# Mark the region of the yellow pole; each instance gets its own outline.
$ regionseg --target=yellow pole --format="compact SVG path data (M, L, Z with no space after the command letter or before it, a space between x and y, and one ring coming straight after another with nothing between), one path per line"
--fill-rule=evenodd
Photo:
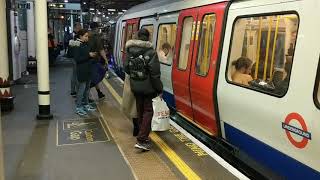
M257 58L256 62L255 73L255 79L259 78L258 77L259 60L260 58L260 49L261 45L260 47L261 40L262 24L262 17L260 17L259 22L259 27L258 42L257 53L256 58Z
M264 69L264 73L263 80L266 80L267 71L268 63L269 54L270 42L271 31L272 25L272 17L273 16L269 17L269 27L268 31L267 44L266 50Z
M279 25L280 16L277 16L277 19L275 33L274 38L273 49L271 61L270 76L272 81L273 75L273 67L275 54L276 46L276 42L278 33Z

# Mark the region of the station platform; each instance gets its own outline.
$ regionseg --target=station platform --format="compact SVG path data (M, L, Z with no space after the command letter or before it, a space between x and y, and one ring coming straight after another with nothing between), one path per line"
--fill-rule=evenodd
M92 98L96 100L97 110L86 117L81 117L75 114L75 99L70 94L71 63L68 59L60 58L55 67L50 68L51 109L54 119L46 121L37 121L35 118L38 110L37 79L35 75L29 75L24 77L12 87L15 98L15 108L13 112L2 115L2 122L4 146L5 174L6 180L73 180L138 179L227 179L249 179L242 174L217 155L194 138L183 129L172 121L170 130L163 132L152 132L150 136L153 144L152 150L148 152L142 152L133 147L137 140L132 135L132 122L121 112L120 107L123 85L123 81L112 73L110 78L103 80L103 91L106 96L103 100L98 100L95 90L91 92Z

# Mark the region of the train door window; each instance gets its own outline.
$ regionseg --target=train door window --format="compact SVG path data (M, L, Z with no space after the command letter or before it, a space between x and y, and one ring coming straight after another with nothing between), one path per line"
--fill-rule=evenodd
M190 43L192 36L192 34L194 31L193 27L194 28L193 24L194 20L193 17L186 17L184 20L183 24L182 33L181 45L180 49L179 58L178 68L182 70L186 70L188 63L189 51L190 47Z
M229 82L245 87L260 91L280 97L284 96L288 89L293 57L295 48L295 44L297 36L299 22L298 15L294 14L285 14L283 15L273 15L237 18L235 22L234 22L231 46L229 54L227 76Z
M206 76L208 72L212 52L213 40L214 36L215 28L216 17L215 14L209 14L204 16L201 26L200 31L201 32L200 39L199 43L200 43L196 65L196 73L201 76Z
M159 27L158 35L157 40L157 49L159 60L160 62L164 64L170 65L172 64L174 48L176 39L177 27L177 25L175 24L161 24Z
M139 28L137 23L136 23L134 24L133 25L132 38L133 39L137 39L137 35L138 29Z
M141 27L147 29L150 34L149 39L150 42L154 41L153 40L153 35L154 29L153 25L144 25Z
M128 24L126 38L126 42L131 39L132 39L133 29L133 28L132 24Z
M124 51L125 45L125 27L123 27L122 30L122 36L121 47L122 51Z

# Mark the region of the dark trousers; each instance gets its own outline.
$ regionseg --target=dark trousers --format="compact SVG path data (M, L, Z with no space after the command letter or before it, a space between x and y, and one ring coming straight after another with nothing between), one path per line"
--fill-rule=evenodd
M148 96L135 94L136 100L137 111L138 115L139 133L137 137L138 142L144 142L149 141L149 137L148 139L151 129L151 123L153 115L152 97L150 97Z

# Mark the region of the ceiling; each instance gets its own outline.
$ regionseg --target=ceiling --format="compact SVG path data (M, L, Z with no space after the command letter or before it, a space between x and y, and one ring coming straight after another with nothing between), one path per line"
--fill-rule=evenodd
M103 9L115 9L118 11L126 10L133 6L149 1L151 0L68 0L69 3L81 3L83 12L84 11L89 11L90 8L93 8L99 10L100 12L104 12L105 10ZM66 0L54 0L54 2L63 2Z

